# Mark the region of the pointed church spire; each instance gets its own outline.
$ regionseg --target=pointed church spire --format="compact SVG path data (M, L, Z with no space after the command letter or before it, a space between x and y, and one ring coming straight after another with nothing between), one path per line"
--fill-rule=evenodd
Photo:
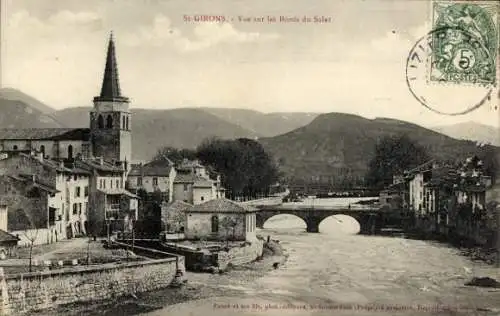
M119 80L118 70L115 51L115 45L114 41L113 32L111 31L107 50L107 54L104 74L100 96L95 97L93 101L109 101L128 102L128 98L121 95Z

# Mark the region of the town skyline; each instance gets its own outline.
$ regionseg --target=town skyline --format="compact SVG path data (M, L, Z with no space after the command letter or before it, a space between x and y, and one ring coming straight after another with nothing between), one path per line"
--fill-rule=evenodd
M315 7L299 2L279 2L271 9L261 1L249 8L241 1L232 6L226 1L217 1L209 6L203 3L189 4L151 0L139 9L130 5L130 1L81 3L70 1L28 1L3 1L2 11L2 86L17 89L56 109L91 105L92 97L98 94L103 64L102 57L109 35L113 31L119 56L120 79L124 95L131 98L131 108L167 109L193 107L238 108L268 112L349 113L369 118L386 117L415 123L424 126L439 126L472 121L498 127L498 117L491 102L468 114L459 116L444 116L432 112L422 106L413 98L405 82L405 62L412 45L430 29L427 22L428 4L422 1L400 3L393 1L347 2L319 2ZM239 17L261 17L273 16L300 17L305 15L331 18L331 22L317 23L271 23L239 22ZM234 20L226 23L186 22L186 17L196 14L223 15ZM41 76L33 75L34 68Z

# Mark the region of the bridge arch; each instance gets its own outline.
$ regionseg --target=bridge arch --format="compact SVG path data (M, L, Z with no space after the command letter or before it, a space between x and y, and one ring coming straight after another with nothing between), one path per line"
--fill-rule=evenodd
M297 215L293 214L281 213L283 214L276 214L264 219L262 223L259 223L259 220L257 220L257 227L263 228L267 224L274 227L265 227L268 228L306 228L307 226L305 219Z
M322 232L341 232L347 234L358 234L361 230L361 224L358 219L350 215L340 214L335 214L326 217L318 223L318 230Z

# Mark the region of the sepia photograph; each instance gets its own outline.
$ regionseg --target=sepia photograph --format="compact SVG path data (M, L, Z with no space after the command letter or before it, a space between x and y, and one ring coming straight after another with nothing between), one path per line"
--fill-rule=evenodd
M500 35L500 2L496 0L91 0L0 0L0 315L77 316L147 315L151 316L298 315L416 315L500 315Z

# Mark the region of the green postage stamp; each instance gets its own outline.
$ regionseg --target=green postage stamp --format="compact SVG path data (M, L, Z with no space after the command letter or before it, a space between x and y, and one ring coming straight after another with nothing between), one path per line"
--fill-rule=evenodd
M434 30L431 41L432 52L430 60L429 81L448 83L464 83L486 85L496 84L498 44L498 15L499 5L497 1L441 1L437 0L432 2L432 26Z

